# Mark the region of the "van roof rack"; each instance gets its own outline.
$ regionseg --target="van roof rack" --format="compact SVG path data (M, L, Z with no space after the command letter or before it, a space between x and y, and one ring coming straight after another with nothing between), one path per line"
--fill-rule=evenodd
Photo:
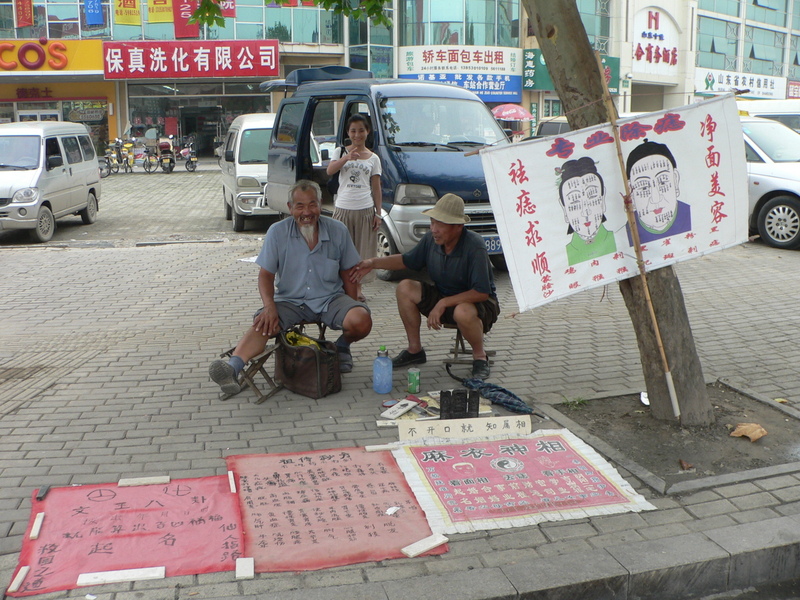
M331 65L322 67L299 69L292 71L285 79L273 80L262 82L259 86L260 91L267 92L295 87L307 82L322 81L329 81L353 79L375 78L371 71L355 69L343 66Z

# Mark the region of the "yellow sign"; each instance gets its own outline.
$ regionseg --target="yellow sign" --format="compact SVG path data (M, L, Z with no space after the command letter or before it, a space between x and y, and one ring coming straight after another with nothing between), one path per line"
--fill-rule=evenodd
M140 25L141 23L140 5L139 0L114 0L114 20L116 24L125 25Z
M10 40L0 42L0 73L51 72L97 71L103 73L103 53L101 40Z
M147 12L148 18L148 22L153 23L160 23L173 22L173 13L172 0L148 0Z

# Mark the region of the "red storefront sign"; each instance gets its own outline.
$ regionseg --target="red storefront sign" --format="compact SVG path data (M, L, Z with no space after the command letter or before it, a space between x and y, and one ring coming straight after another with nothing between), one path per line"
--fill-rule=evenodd
M33 26L34 22L33 17L33 4L32 0L14 0L15 20L15 28Z
M106 79L143 79L217 77L261 77L278 75L278 42L273 40L230 41L190 41L182 42L160 41L103 42L104 72Z
M173 12L174 30L176 39L195 38L199 36L199 23L191 23L187 22L198 7L198 0L172 0Z

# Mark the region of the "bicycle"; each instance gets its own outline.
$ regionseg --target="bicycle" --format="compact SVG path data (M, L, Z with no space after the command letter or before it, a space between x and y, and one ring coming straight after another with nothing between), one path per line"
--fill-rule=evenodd
M151 152L151 149L147 146L145 146L143 152L143 161L142 165L146 173L150 174L156 172L158 168L159 164L158 156Z

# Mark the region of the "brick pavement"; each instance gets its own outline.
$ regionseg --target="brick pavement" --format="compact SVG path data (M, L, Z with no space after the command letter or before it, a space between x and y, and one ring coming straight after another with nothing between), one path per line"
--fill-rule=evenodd
M121 477L160 474L181 478L225 473L224 457L230 454L299 451L392 442L395 432L374 426L379 404L371 389L371 362L378 344L399 352L405 339L393 303L393 284L379 281L364 287L376 322L371 337L354 346L355 367L339 394L315 401L282 392L262 405L253 405L248 390L223 403L207 374L208 362L239 337L257 300L254 264L239 260L254 256L260 245L259 223L236 235L222 216L221 188L215 169L203 166L197 173L117 175L106 180L97 228L62 222L54 242L38 247L0 233L1 295L6 299L0 335L0 581L4 588L11 579L30 509L29 498L34 487L113 482ZM653 512L596 517L515 529L451 536L451 551L444 556L386 561L306 573L261 574L251 581L236 581L230 572L91 588L90 593L108 600L253 597L341 600L422 599L693 597L780 579L800 579L800 466L764 470L758 478L727 481L676 495L658 494L631 471L620 467L622 475L659 510ZM775 250L751 243L677 266L706 379L720 378L765 398L783 397L800 409L799 352L794 339L800 317L790 301L800 293L800 253ZM498 351L492 379L545 408L564 399L593 398L642 390L643 384L633 329L616 286L587 292L514 317L515 304L507 275L499 274L498 287L504 314L489 336L488 345ZM430 360L422 369L422 389L452 387L441 363L450 333L424 332ZM86 589L51 596L84 597ZM184 242L137 247L139 242ZM395 377L396 391L401 395L402 376Z

